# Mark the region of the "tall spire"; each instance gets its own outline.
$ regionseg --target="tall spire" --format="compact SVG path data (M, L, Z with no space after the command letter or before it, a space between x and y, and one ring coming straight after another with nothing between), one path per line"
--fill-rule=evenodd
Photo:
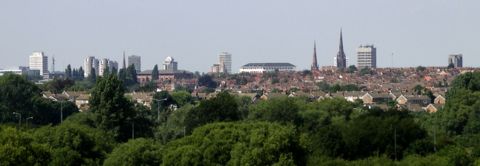
M343 41L342 28L340 31L340 38L339 51L343 52Z
M314 48L313 59L311 67L311 71L315 71L319 69L318 66L317 60L316 49L316 41L314 41Z
M338 69L345 69L347 67L346 60L346 56L344 52L343 45L343 39L342 28L340 31L340 37L339 50L336 57L336 65Z
M125 51L123 51L123 69L126 69L126 65L125 56Z

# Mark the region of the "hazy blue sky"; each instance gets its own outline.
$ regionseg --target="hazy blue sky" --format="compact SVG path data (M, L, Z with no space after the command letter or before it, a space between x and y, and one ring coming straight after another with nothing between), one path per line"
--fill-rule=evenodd
M339 31L343 27L345 51L352 65L356 63L355 49L362 44L375 44L378 51L378 66L435 66L446 65L448 54L455 53L464 53L464 66L479 66L480 58L480 1L476 0L235 0L173 0L169 1L153 0L1 0L0 5L0 68L8 68L27 64L29 55L34 51L44 51L50 58L53 54L57 60L56 68L63 70L68 63L76 67L80 66L86 56L104 57L116 60L120 63L123 50L127 50L127 54L136 54L142 56L142 70L151 69L154 64L161 64L166 56L173 56L179 63L179 68L206 72L212 64L217 62L219 52L226 51L233 54L233 71L237 72L240 66L250 62L292 62L299 70L309 68L312 59L313 41L317 40L317 53L320 66L331 65L338 49Z

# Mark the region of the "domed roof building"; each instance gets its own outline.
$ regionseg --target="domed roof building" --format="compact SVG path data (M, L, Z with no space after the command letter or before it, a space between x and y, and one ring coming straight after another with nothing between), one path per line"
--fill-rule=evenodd
M178 63L174 61L174 58L173 58L169 56L165 58L163 66L163 70L168 71L177 71L178 69Z

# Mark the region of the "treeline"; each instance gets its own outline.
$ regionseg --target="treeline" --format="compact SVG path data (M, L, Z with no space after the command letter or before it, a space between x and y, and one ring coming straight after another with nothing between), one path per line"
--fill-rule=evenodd
M90 101L90 111L78 113L76 111L63 122L32 122L31 128L17 123L13 111L36 117L32 108L39 107L39 103L19 104L37 98L41 98L37 87L18 76L7 75L0 78L0 93L8 95L0 97L0 112L8 116L0 127L0 165L476 165L480 164L480 73L468 73L457 77L447 95L447 103L444 109L433 114L374 108L368 108L359 103L352 103L339 98L311 101L306 98L293 98L283 97L253 102L251 98L232 95L224 91L211 98L202 100L194 98L188 92L180 91L169 93L164 92L156 93L150 108L135 103L124 96L125 89L123 81L113 74L97 79ZM59 113L54 107L46 107L53 112ZM59 103L51 101L53 105Z

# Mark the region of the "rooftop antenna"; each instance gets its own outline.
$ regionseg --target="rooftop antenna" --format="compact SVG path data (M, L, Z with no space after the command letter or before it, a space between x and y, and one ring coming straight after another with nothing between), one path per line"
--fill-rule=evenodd
M55 73L55 58L53 54L52 57L52 73Z

